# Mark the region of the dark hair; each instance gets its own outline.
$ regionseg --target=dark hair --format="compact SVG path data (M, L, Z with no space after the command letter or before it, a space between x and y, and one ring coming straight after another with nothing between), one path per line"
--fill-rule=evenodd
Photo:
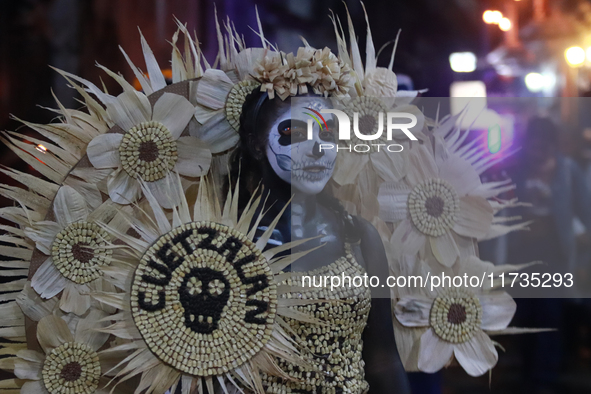
M278 116L280 112L290 106L289 98L285 100L277 99L269 100L267 92L262 92L257 88L247 96L242 109L239 132L240 140L230 159L230 178L233 186L240 181L240 205L244 207L262 180L262 160L265 156L264 149L268 143L268 131L271 125L271 121ZM247 201L242 201L244 196Z
M268 131L274 119L283 111L291 105L291 96L284 100L279 98L269 99L267 92L262 92L257 88L247 96L242 109L239 132L240 140L230 159L230 182L233 187L238 183L240 187L239 204L240 209L245 207L262 180L263 162L265 155L265 148L268 143ZM354 225L351 217L346 211L338 199L333 196L328 186L318 196L318 202L335 213L337 217L342 223L345 236L348 242L355 242L359 240L360 236Z
M549 144L553 144L553 145L558 143L558 130L556 125L550 118L546 117L532 117L529 121L527 127L525 137L526 141L530 141L532 139L541 139L545 141Z

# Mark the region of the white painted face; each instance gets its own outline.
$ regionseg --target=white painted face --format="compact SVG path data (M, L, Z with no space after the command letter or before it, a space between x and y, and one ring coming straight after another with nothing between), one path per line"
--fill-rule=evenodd
M298 100L297 105L293 105L284 112L280 114L271 127L266 152L270 165L278 176L283 180L291 184L293 188L302 193L311 195L320 193L324 188L332 175L337 154L336 149L320 149L320 144L336 144L334 130L335 126L333 116L322 114L329 129L321 122L323 128L314 120L313 125L313 139L307 140L307 121L313 118L308 114L313 113L310 108L318 112L322 108L328 108L322 99L309 98L311 100Z

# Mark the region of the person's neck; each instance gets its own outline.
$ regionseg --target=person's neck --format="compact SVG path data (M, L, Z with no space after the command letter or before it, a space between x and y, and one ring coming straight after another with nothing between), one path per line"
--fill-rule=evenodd
M269 209L268 217L275 217L286 205L291 204L285 210L283 217L290 217L290 210L295 210L299 213L303 213L305 217L309 217L315 214L317 202L317 196L303 193L292 187L291 184L283 180L271 169L266 169L263 174L263 192L266 199L265 209Z
M317 196L315 195L304 194L299 192L295 192L292 198L291 207L293 214L297 213L301 215L303 219L307 221L314 216L316 212L317 202Z

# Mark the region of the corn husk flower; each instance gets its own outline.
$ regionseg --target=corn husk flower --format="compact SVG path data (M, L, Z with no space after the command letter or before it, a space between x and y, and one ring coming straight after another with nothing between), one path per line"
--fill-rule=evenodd
M98 66L123 87L123 93L115 97L104 92L91 82L61 70L62 75L83 85L106 107L105 111L112 125L111 132L95 137L87 146L87 154L91 163L97 170L108 169L112 170L107 181L108 193L112 200L119 204L129 204L141 196L141 190L138 180L143 179L156 197L164 204L174 203L179 196L169 196L171 172L176 172L187 177L197 177L207 173L211 162L211 151L203 142L189 136L182 136L193 116L194 106L182 96L171 93L163 93L152 106L146 94L137 91L119 75L100 65ZM151 83L144 81L150 92L161 89L167 86L151 51L146 47L144 53L150 71Z
M332 17L339 58L350 67L355 89L351 92L351 96L368 96L395 99L396 105L400 107L407 105L420 93L425 91L399 91L397 78L393 70L394 61L399 35L395 40L388 67L377 67L377 57L367 13L362 3L367 27L366 33L365 64L362 60L357 36L350 15L347 10L349 45L338 17Z
M253 80L251 74L255 64L259 61L264 52L264 48L246 48L244 41L231 26L229 19L224 25L228 34L222 34L216 13L216 25L218 44L218 59L220 59L220 69L207 68L199 81L193 82L191 89L191 100L196 104L195 111L195 118L201 127L192 127L190 134L204 140L215 138L210 143L213 153L218 153L234 147L238 141L238 133L242 107L247 95L261 84ZM261 30L259 35L263 35Z
M503 146L502 150L493 155L485 147L484 149L479 145L480 139L475 139L469 143L464 143L470 134L470 129L462 131L460 117L465 116L463 112L453 116L447 116L436 122L433 129L434 149L437 153L434 157L438 166L451 157L458 157L470 164L476 173L480 176L488 169L515 153L517 149L507 146ZM479 194L487 199L493 208L495 215L506 208L512 208L525 205L516 199L504 200L497 196L515 189L515 186L509 178L501 181L483 183L479 189ZM530 222L523 222L520 216L495 216L487 234L479 239L484 240L496 238L514 231L526 230Z
M377 97L363 95L348 99L342 99L343 111L353 120L351 139L347 141L341 141L341 150L337 156L333 178L338 188L344 191L340 197L347 201L357 201L357 212L366 218L371 219L379 215L379 204L377 198L380 186L385 182L398 182L406 175L409 159L409 153L414 147L427 141L427 137L423 133L425 118L421 111L414 105L406 105L399 108L392 98ZM388 112L410 113L416 117L418 123L409 130L419 141L413 141L400 130L393 130L391 141L387 137L386 123ZM368 141L359 138L355 132L355 127L361 135L375 135L380 128L380 114L382 118L382 136L376 139ZM353 197L350 192L351 188L356 189L357 196ZM411 119L405 118L401 122L407 123Z
M107 183L109 195L114 202L121 204L128 204L136 200L141 195L140 179L144 180L152 192L162 204L167 204L169 200L165 194L171 183L172 172L177 172L182 175L192 177L204 175L208 171L211 160L211 151L199 140L190 136L181 136L193 116L194 108L183 96L165 92L156 102L152 108L145 96L140 93L133 93L136 98L129 100L130 95L124 93L117 97L110 108L116 123L125 133L109 133L98 136L91 141L87 149L88 158L94 167L99 169L110 168L116 169L110 175Z
M373 70L367 72L363 81L364 95L376 97L396 97L398 85L396 74L388 68L381 67L377 67Z
M286 98L289 94L289 89L285 89L288 84L284 75L288 70L288 66L283 61L281 53L271 51L267 50L261 60L255 65L254 71L255 79L261 83L261 91L267 91L270 98L274 98L275 92L277 90L279 97L283 97Z
M2 351L4 357L0 361L0 369L13 372L17 353L28 348L27 340L26 321L26 317L35 323L55 311L59 301L57 298L46 300L41 299L31 287L29 281L25 281L22 291L8 298L9 302L3 302L0 306L0 315L2 318L0 321L0 331L3 340L9 340L4 342ZM0 380L0 388L5 389L20 389L24 382L17 379L11 379L9 380ZM9 282L0 287L2 291L16 290ZM4 295L11 295L11 293L4 293Z
M86 111L68 109L54 96L58 109L49 109L58 115L59 122L48 124L38 124L12 117L24 125L44 136L47 140L36 139L29 135L8 131L4 132L0 140L18 156L48 180L43 180L11 168L3 168L1 172L29 188L28 190L7 185L2 186L0 194L12 200L17 200L20 204L37 211L47 211L59 185L64 184L71 186L85 197L92 208L96 208L102 203L101 194L95 182L103 178L105 174L89 174L77 169L72 169L85 154L87 144L95 137L107 131L111 125L104 108L86 92L71 80L67 80L84 99Z
M292 95L308 93L308 84L312 85L317 81L318 75L313 71L317 71L317 65L321 67L321 64L312 64L311 60L314 56L314 49L308 46L298 48L296 56L293 53L285 54L285 61L288 67L284 73L284 77L291 83L290 94Z
M411 103L419 92L399 92L396 73L392 72L396 43L388 67L377 67L377 57L366 13L367 30L366 37L366 52L365 65L362 60L351 18L348 14L349 45L337 17L333 19L339 57L351 70L351 76L355 88L350 91L351 99L341 99L344 111L354 120L354 112L359 115L357 124L360 134L373 135L377 133L379 128L379 113L383 116L382 134L380 138L368 141L360 138L352 131L351 141L343 141L344 146L337 156L333 178L339 188L344 190L341 197L354 204L361 215L370 220L379 214L379 207L376 198L380 185L384 182L398 182L406 175L408 164L408 154L414 146L428 140L424 134L425 117L421 111ZM412 141L400 130L394 130L391 141L387 139L386 125L388 112L410 113L416 117L418 123L409 130L420 141ZM360 144L365 145L370 149L363 148L359 151L348 151L349 146L355 146ZM348 192L352 187L356 187L355 196ZM405 118L402 122L407 123L411 120Z
M332 53L328 47L321 50L315 50L312 57L312 74L315 74L318 82L312 82L312 85L314 93L326 96L329 94L334 97L341 97L347 95L351 79L349 75L350 69L348 65L340 60L336 55Z
M272 357L280 357L300 365L298 353L284 330L283 316L315 323L312 317L289 308L290 305L315 302L311 300L279 300L279 296L292 290L279 287L275 277L292 261L291 257L276 258L276 254L302 243L296 242L263 251L278 220L279 216L256 242L253 238L261 217L254 214L262 198L253 198L242 214L238 215L238 193L230 191L225 206L220 208L207 181L201 180L197 199L190 215L190 207L184 199L169 219L146 187L145 194L152 212L149 217L138 212L128 217L134 237L105 225L106 231L111 231L128 246L130 257L127 263L108 276L124 293L96 293L95 299L118 308L120 312L109 318L115 322L103 331L131 342L112 348L109 352L128 350L135 352L119 364L120 371L114 377L121 382L140 374L140 382L136 392L161 393L172 387L173 392L181 380L183 389L200 392L206 387L212 393L214 380L225 388L237 386L236 380L253 392L264 393L259 372L287 377L275 364Z
M218 153L234 147L238 141L238 133L242 107L247 95L261 84L253 80L251 74L255 64L263 56L264 48L247 48L243 38L234 30L229 18L224 24L226 34L222 34L216 11L216 28L218 44L218 56L220 69L207 68L199 81L192 82L191 91L191 100L195 105L195 118L201 127L192 127L191 134L207 142L208 137L215 139L209 143L213 153ZM264 38L262 29L259 34Z
M392 140L387 140L386 125L388 112L395 112L410 113L416 117L418 123L409 131L420 140L427 139L422 133L424 122L424 115L415 105L408 105L401 107L394 105L392 100L365 95L353 98L347 102L343 102L345 112L353 120L356 112L358 117L358 123L352 122L352 128L357 126L360 134L367 135L375 135L379 129L379 118L381 112L382 120L382 134L380 138L369 141L360 139L352 129L351 140L342 142L354 146L360 144L368 145L369 149L361 151L342 151L337 157L333 179L340 185L356 184L358 177L362 172L367 172L373 176L377 175L383 181L400 181L407 172L408 152L419 142L412 141L400 130L395 130L392 134ZM398 144L393 147L388 150L387 145ZM408 122L405 118L402 122Z
M498 359L498 353L489 335L519 332L508 328L517 307L512 297L505 292L496 290L498 282L491 283L489 275L497 276L501 272L509 272L518 270L524 266L495 266L491 263L481 261L475 255L463 260L457 271L447 271L446 275L451 276L456 275L462 277L466 275L486 278L481 287L457 287L446 284L431 291L429 287L405 290L393 308L395 317L402 328L397 330L397 342L406 341L400 348L403 362L408 371L417 368L421 371L431 373L438 371L449 364L454 357L470 376L480 376L494 367ZM437 274L430 269L425 261L417 261L411 256L404 256L401 265L407 266L401 270L406 273L413 272L424 279Z
M21 393L50 394L60 394L65 392L79 394L107 394L111 390L103 388L109 381L101 377L102 373L101 363L97 352L107 341L108 335L95 330L106 324L100 321L108 315L99 309L93 309L82 319L76 319L72 331L63 319L55 315L49 315L41 319L37 326L37 338L43 352L32 350L19 350L14 361L14 373L18 379L23 379L24 383L21 388Z
M215 69L208 69L203 73L203 77L198 81L195 90L195 99L197 104L195 108L195 118L201 126L192 128L190 134L208 143L213 153L219 153L234 147L239 139L238 131L240 126L240 118L242 111L242 107L247 95L260 85L257 81L245 79L240 81L236 72L226 72ZM211 142L208 138L216 138Z
M488 191L482 184L478 175L469 163L457 156L450 156L438 166L434 158L426 147L419 146L410 153L408 171L404 182L386 183L381 186L379 197L381 219L391 222L400 222L392 236L392 242L399 246L402 254L414 255L427 245L439 263L448 267L453 265L459 257L469 254L472 241L486 236L493 222L494 209L487 199Z
M108 282L103 281L101 266L110 264L113 252L108 246L108 235L94 220L110 220L116 212L108 202L90 214L84 197L69 186L62 186L56 195L53 206L55 221L45 220L37 222L25 229L25 235L33 241L40 252L48 256L32 277L30 286L44 299L51 299L63 291L59 304L61 310L79 315L85 314L91 305L90 292L94 290L112 289Z

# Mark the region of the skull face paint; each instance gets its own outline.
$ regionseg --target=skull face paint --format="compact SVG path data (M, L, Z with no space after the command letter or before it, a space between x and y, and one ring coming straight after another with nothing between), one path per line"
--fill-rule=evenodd
M336 149L320 150L320 144L336 143L333 130L335 121L332 117L324 115L328 127L313 123L313 136L312 140L307 140L307 123L310 118L310 108L319 109L328 108L321 99L311 99L303 101L298 101L297 107L289 108L278 116L270 128L266 154L270 164L276 174L283 180L291 184L293 188L302 193L311 195L320 193L323 189L332 175L336 158Z

